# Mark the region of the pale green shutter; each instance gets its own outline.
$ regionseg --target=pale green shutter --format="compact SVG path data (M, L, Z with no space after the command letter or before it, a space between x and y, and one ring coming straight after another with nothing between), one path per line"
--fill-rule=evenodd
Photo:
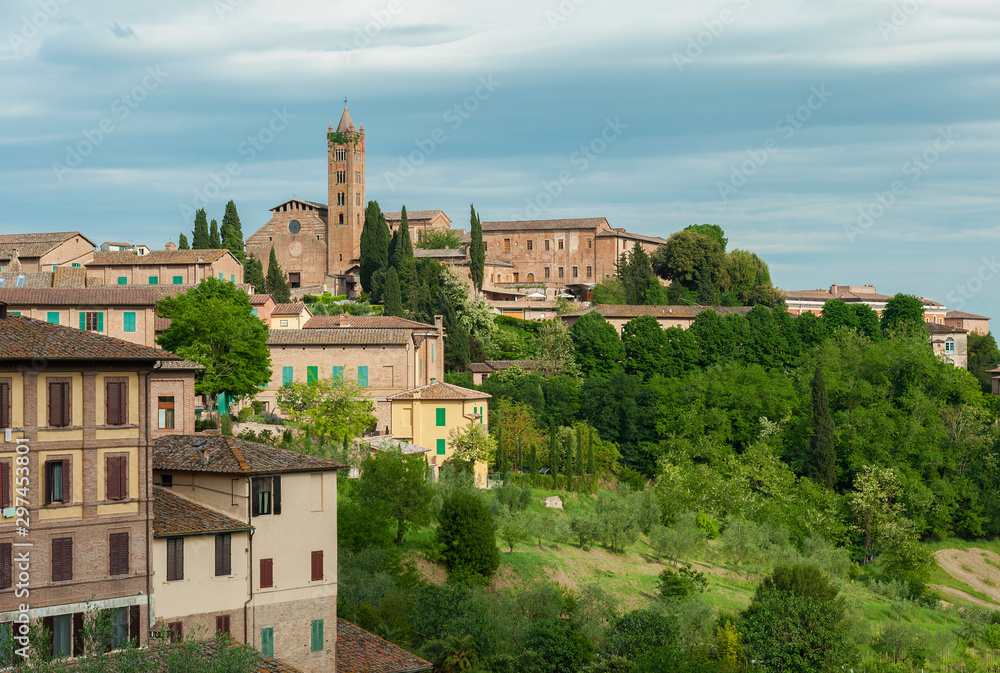
M324 619L315 619L311 621L311 652L318 652L323 650L324 640Z
M261 629L261 637L260 641L261 647L261 652L266 655L270 656L274 656L274 631L273 627L265 627Z
M104 332L104 312L98 312L98 324L97 328L99 332Z
M86 312L79 312L79 320L80 324L79 329L82 330L86 330Z

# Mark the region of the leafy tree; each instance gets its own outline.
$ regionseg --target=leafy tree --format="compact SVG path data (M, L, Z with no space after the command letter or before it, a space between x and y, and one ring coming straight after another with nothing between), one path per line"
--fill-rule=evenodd
M868 304L858 303L850 307L854 314L855 318L853 323L858 331L862 334L873 340L877 340L883 337L880 328L880 322L878 314Z
M659 556L664 556L675 565L699 548L705 545L706 539L706 534L698 525L697 514L687 510L679 516L673 526L669 527L660 526L654 527L650 533L650 544Z
M666 244L660 246L653 255L651 260L654 271L662 278L676 281L688 290L696 290L699 279L704 275L710 276L714 285L722 287L725 270L725 255L719 242L707 236L690 231L682 231L671 234ZM706 275L701 272L703 263L707 263L709 271Z
M968 368L980 383L983 392L988 393L992 392L992 376L988 370L1000 367L1000 349L991 333L981 335L976 332L970 332L967 339L968 361Z
M622 262L618 264L617 275L624 290L625 304L644 304L649 281L655 278L649 256L637 241L628 255L622 255Z
M240 220L234 200L230 200L226 205L221 228L221 247L229 249L238 260L242 263L245 257L244 250L244 239Z
M195 215L194 228L192 235L191 245L192 249L210 249L210 237L207 216L204 208L197 210Z
M477 658L474 639L471 635L461 635L452 634L443 639L429 641L424 647L427 655L434 665L434 670L443 673L460 673L476 669Z
M472 462L481 461L491 463L497 451L497 442L488 432L485 425L471 420L465 428L455 428L449 432L449 445L453 448L455 457L461 460L466 460Z
M255 292L262 293L266 291L266 285L261 260L251 254L246 257L244 264L244 282L249 285L253 286Z
M712 280L712 275L708 260L703 258L699 270L696 288L698 305L707 306L713 306L718 305L718 292L715 285Z
M261 387L270 381L270 354L267 346L268 328L253 315L248 295L233 284L207 277L197 286L183 293L161 299L157 305L158 315L171 319L171 324L156 340L159 347L205 366L196 375L196 394L207 395L215 406L218 394L224 392L236 400L255 396Z
M837 455L834 440L834 427L830 411L827 390L822 368L817 367L813 377L812 386L813 420L813 434L810 440L809 457L806 474L819 484L831 490L836 483L837 469Z
M924 310L922 301L914 296L898 293L888 300L882 313L881 325L884 332L897 331L907 334L922 334L924 327Z
M695 224L684 227L684 231L688 231L708 237L712 239L718 243L724 253L729 242L724 231L719 225L709 224Z
M386 274L385 285L382 294L382 299L384 307L384 315L400 317L404 315L400 291L398 276L395 268L390 267Z
M529 533L522 521L522 517L508 515L501 520L498 533L501 539L509 549L508 553L512 553L516 545L529 538Z
M441 249L456 249L462 246L462 242L460 236L455 230L447 229L428 229L421 232L421 236L417 243L416 247L422 249L440 250Z
M685 599L705 591L707 587L707 580L702 572L691 570L691 565L684 563L678 569L666 568L659 574L659 581L657 585L661 598L670 599L674 598Z
M628 303L626 300L625 290L622 281L616 276L605 276L603 280L595 285L591 292L590 300L592 305L619 305Z
M801 597L806 597L822 602L834 601L840 591L815 565L797 563L795 564L780 564L776 565L771 575L765 578L757 588L755 594L755 600L760 600L767 591L781 591Z
M547 619L534 622L526 635L524 645L527 651L523 656L522 668L534 671L549 671L561 673L577 673L593 656L593 645L583 632L572 621L560 619Z
M638 539L640 531L640 523L638 513L632 501L625 496L607 491L601 491L598 495L598 499L595 509L603 540L614 552L623 553L628 545L632 544Z
M390 234L387 223L377 201L368 201L365 213L364 223L360 240L360 281L363 289L367 292L371 292L372 288L371 282L373 274L382 267L388 265L388 251L390 239Z
M427 468L426 459L420 454L404 455L399 449L376 452L363 463L361 477L358 482L357 498L363 507L386 512L396 521L396 544L402 544L407 529L428 524L432 516L431 503L434 493L433 487L426 482Z
M829 332L838 327L848 327L853 329L857 328L858 315L842 299L834 299L826 301L822 308L822 320Z
M587 543L600 538L601 534L601 529L598 522L589 510L582 510L574 513L569 520L569 528L573 538L579 545L581 549L585 547Z
M580 369L574 356L574 345L569 329L561 319L555 319L543 321L538 325L537 352L537 359L542 361L547 372L554 374L563 374L575 377L580 376Z
M625 369L628 373L638 375L646 381L658 375L668 375L669 369L668 360L670 353L666 338L658 320L653 315L640 315L626 323L622 331L622 341L625 352Z
M676 619L653 610L634 610L617 619L611 626L607 639L601 649L602 656L618 656L633 661L654 650L665 647L678 648L680 632Z
M267 273L265 281L266 292L273 296L275 303L279 304L291 302L291 295L290 286L287 277L279 266L274 248L272 247L270 251Z
M180 233L178 241L178 250L189 250L190 246L187 238L184 233Z
M878 554L901 539L911 535L912 524L903 517L904 505L898 500L902 494L902 485L894 469L865 465L855 479L854 490L848 497L848 502L855 519L856 529L864 538L864 561L868 562L874 559Z
M220 236L218 224L216 220L212 219L210 224L209 245L209 249L218 249L222 248L221 238Z
M575 356L584 376L606 376L619 369L625 357L625 349L614 327L597 311L589 311L582 316L568 329L576 350Z
M330 378L324 378L314 382L285 384L279 389L277 402L283 413L289 413L305 419L308 431L322 440L330 443L344 439L348 441L375 429L377 423L374 404L355 381Z
M474 286L478 292L482 290L484 279L485 249L483 243L483 236L482 227L479 216L475 210L474 205L470 205L471 212L470 225L470 238L469 259L470 271Z
M767 264L755 254L744 250L736 249L727 255L726 262L726 267L729 284L729 292L734 295L742 305L749 305L757 289L771 287L771 278Z
M455 493L446 500L439 515L439 525L436 538L443 549L442 553L448 572L449 580L460 582L481 579L487 580L494 574L500 563L499 551L496 545L493 519L488 508L477 494Z

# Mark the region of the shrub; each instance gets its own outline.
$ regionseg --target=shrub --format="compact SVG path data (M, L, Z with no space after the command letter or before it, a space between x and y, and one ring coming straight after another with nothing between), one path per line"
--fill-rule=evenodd
M221 417L221 434L225 436L232 436L232 417L228 414L223 414Z
M719 522L713 517L711 515L704 512L698 512L696 522L699 529L701 529L709 540L713 540L718 537L720 530Z
M764 593L774 591L783 592L802 597L808 597L823 603L834 601L840 590L832 584L817 567L807 564L800 564L786 565L780 564L775 567L771 576L764 579L758 587L755 594L754 600L760 600Z
M707 580L702 572L691 570L690 564L684 564L677 570L670 568L666 568L660 573L658 587L662 598L686 598L705 591L707 587Z
M636 610L626 614L614 622L602 651L602 656L607 657L618 656L633 661L650 651L664 647L676 648L679 638L679 631L676 619L651 610Z
M448 570L449 581L458 582L488 580L499 566L500 558L495 538L494 522L489 510L480 497L472 493L456 492L444 501L439 517L437 539L443 548L442 554Z
M522 670L558 671L560 673L575 673L593 658L593 647L588 638L571 621L560 619L545 619L534 623L528 632L525 641L527 660L522 662Z

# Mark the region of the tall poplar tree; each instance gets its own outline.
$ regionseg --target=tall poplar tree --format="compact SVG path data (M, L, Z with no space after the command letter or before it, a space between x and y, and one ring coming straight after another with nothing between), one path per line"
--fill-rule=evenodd
M276 304L289 303L291 299L290 287L287 278L278 263L274 248L271 247L268 268L265 282L266 292L272 295Z
M470 226L470 233L471 239L469 252L470 266L470 271L474 286L478 292L482 290L484 279L485 253L482 228L479 216L475 210L474 204L470 204L471 213Z
M222 244L217 221L212 218L210 225L210 229L208 247L211 249L218 249L222 248Z
M817 366L812 383L813 423L814 429L809 448L809 462L806 468L806 475L828 489L832 489L836 483L837 465L837 456L834 441L834 426L829 407L828 394L822 369Z
M190 248L186 235L180 232L178 240L178 250L189 250Z
M388 251L390 240L390 234L386 220L377 201L369 201L365 214L365 218L360 241L360 281L363 289L367 292L371 292L371 279L373 274L383 266L388 265Z
M196 211L191 243L192 249L208 249L210 238L208 223L205 209L200 209Z
M221 247L229 249L236 258L242 263L245 258L245 252L243 234L240 220L234 200L230 200L226 206L221 227Z

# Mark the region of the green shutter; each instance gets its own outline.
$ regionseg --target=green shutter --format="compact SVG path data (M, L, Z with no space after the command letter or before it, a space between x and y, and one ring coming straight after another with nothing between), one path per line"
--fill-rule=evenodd
M231 281L229 282L235 283L235 274L231 274Z
M318 652L324 649L324 619L315 619L311 621L311 652Z
M292 366L283 366L282 371L282 385L288 384L293 382L294 376L294 371Z
M319 375L318 374L318 366L307 366L307 383L314 383L318 382Z
M172 280L175 285L183 284L183 276L173 276Z
M265 627L261 629L260 649L263 654L270 656L274 656L274 632L273 627Z
M127 283L127 277L122 276L117 278L118 285L126 285Z
M22 314L21 311L9 311L8 313L11 315L16 315L20 316Z
M79 320L80 324L79 329L82 330L86 330L86 312L79 312Z
M257 307L253 307L252 309L252 313L254 317L259 317L258 314L258 309Z
M157 285L158 283L158 276L149 276L148 279L148 284L151 285Z
M436 424L438 427L442 427L446 426L446 408L436 408Z
M445 439L437 439L436 450L437 455L444 455L446 451L446 443Z
M338 385L342 384L343 380L343 366L332 366L332 376L336 384Z
M219 275L219 280L222 281L224 280L224 274L220 272Z
M98 317L98 326L97 328L99 332L104 332L104 313L99 311L97 315Z
M358 385L361 387L366 387L369 385L368 370L368 366L358 366Z
M435 347L434 349L435 344L431 342L430 347L430 354L431 356L430 360L433 365L435 358Z
M59 312L53 312L49 311L51 312L47 312L47 322L51 324L59 324Z
M124 332L136 332L136 312L124 312Z

